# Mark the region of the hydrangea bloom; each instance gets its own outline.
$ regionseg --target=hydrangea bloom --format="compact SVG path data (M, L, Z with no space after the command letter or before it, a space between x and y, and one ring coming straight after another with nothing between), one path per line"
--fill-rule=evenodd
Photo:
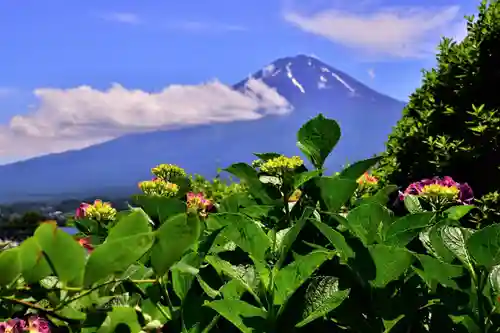
M180 167L176 165L170 164L161 164L151 169L151 172L157 177L167 182L171 182L178 178L182 177L186 177L186 173L185 170Z
M20 333L24 332L37 333L50 333L51 331L48 321L40 317L36 316L30 316L27 321L17 318L9 320L5 322L0 322L0 333Z
M155 177L150 181L143 181L138 184L139 187L144 194L149 195L159 196L172 197L178 193L179 189L179 185L164 180L160 178Z
M458 183L448 176L442 177L444 178L436 177L430 179L426 179L410 184L404 192L400 194L400 199L404 200L405 196L410 195L415 195L430 199L442 199L463 204L470 204L474 199L473 192L470 186L466 183Z
M268 160L261 164L260 167L261 171L272 175L276 175L281 176L286 173L293 171L305 163L303 161L299 156L288 157L284 156L280 156Z
M207 213L213 206L212 202L204 197L203 193L197 193L189 192L187 195L187 206L188 208L195 209L201 213L199 214L205 217Z
M111 206L111 203L107 202L103 202L102 200L96 199L93 204L83 203L80 206L76 211L75 216L76 219L86 218L93 219L100 221L111 221L115 219L117 212L117 210Z
M362 176L358 178L357 182L361 185L375 185L378 183L378 179L376 177L372 176L367 172L365 172Z

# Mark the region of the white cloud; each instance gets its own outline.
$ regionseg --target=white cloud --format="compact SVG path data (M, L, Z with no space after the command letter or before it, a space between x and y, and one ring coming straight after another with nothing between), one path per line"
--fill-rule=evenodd
M371 79L374 79L376 75L374 69L368 69L368 70L367 72Z
M386 8L368 12L352 11L331 9L318 12L314 14L303 14L293 11L285 12L284 19L305 31L318 35L345 46L362 51L366 54L373 56L389 56L399 58L422 58L434 53L437 43L442 35L454 37L461 34L466 23L459 12L460 8L455 6L438 8L396 7Z
M4 159L13 158L18 159L83 147L115 138L124 134L210 123L257 119L268 114L283 114L290 111L289 103L273 89L258 80L250 79L245 92L236 91L218 81L214 81L198 85L171 85L158 92L152 93L140 90L129 90L118 84L114 84L109 90L102 91L86 86L68 89L43 88L35 90L34 94L38 99L38 104L28 115L18 115L12 118L8 124L0 127L0 157Z
M137 24L141 23L139 16L133 13L121 12L110 12L112 13L107 13L100 15L103 19L116 22L128 24Z

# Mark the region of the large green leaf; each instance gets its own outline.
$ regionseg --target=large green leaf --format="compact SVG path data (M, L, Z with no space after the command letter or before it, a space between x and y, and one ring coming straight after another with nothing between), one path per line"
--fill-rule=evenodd
M278 271L275 278L275 282L274 305L283 305L308 278L327 260L332 258L334 254L333 252L321 251L314 251L304 256L297 256L294 261Z
M329 241L333 245L335 249L339 254L340 257L346 262L349 258L353 258L355 254L354 252L348 244L343 235L339 232L324 223L317 221L311 221L316 227Z
M341 131L339 125L335 120L326 118L321 114L305 123L299 130L297 134L297 145L299 148L317 169L321 169L326 159L333 149L341 137Z
M250 333L254 332L258 333L262 332L266 332L265 328L265 324L267 316L267 312L264 310L251 305L243 301L239 300L224 299L210 302L204 305L213 309L239 329L242 333Z
M32 283L40 281L41 279L50 275L52 271L45 257L42 249L34 237L30 237L21 243L19 247L19 254L22 265L22 274L24 278L27 283Z
M416 254L416 256L419 260L422 265L423 270L419 272L430 288L432 282L435 281L441 284L446 287L450 287L452 288L459 289L458 284L452 279L459 277L463 274L463 267L461 266L449 264L427 255L420 254Z
M135 309L131 307L121 306L114 306L112 311L108 313L108 316L101 327L97 331L97 333L105 333L122 332L126 332L123 326L127 327L129 332L135 332L139 333L141 329Z
M468 250L467 242L472 233L472 230L464 228L458 227L444 226L439 229L441 238L446 248L453 253L453 255L457 258L463 263L470 269L472 264L472 260Z
M61 282L73 286L79 286L82 284L85 264L85 250L72 236L58 228L55 223L43 223L35 232L34 236L42 249L50 265Z
M357 207L350 211L346 218L349 224L349 228L366 246L381 241L381 233L389 228L390 228L393 219L389 211L384 207L376 203L368 203Z
M271 245L271 241L263 230L255 221L244 215L232 213L223 213L211 216L221 225L225 227L220 236L226 238L234 243L243 250L259 260L263 260L267 251Z
M404 248L383 245L381 244L370 245L369 250L376 268L376 274L375 279L370 282L375 288L382 288L392 281L396 280L410 267L412 260L412 255Z
M348 179L344 179L336 177L321 177L317 179L317 183L320 189L321 193L321 197L327 208L331 213L338 213L341 207L351 198L358 186L357 182L353 180Z
M98 281L116 273L122 272L142 257L153 245L154 237L154 233L145 233L127 237L124 237L114 241L106 242L95 249L90 256L85 267L85 285L89 286Z
M248 191L256 198L261 200L264 204L268 204L272 203L272 200L267 193L265 188L259 179L257 171L249 165L245 163L235 163L230 166L224 170L232 174L241 180L245 182L248 187Z
M467 249L470 254L478 264L490 268L500 264L500 224L494 224L484 228L476 232L469 237L466 243Z
M317 319L325 316L339 306L349 295L350 289L340 290L339 287L339 282L337 278L330 276L314 277L307 288L305 295L305 305L303 314L301 320L294 326L298 327L302 327Z
M397 190L399 188L395 185L387 185L378 191L373 195L367 198L364 198L360 200L359 204L370 203L372 202L380 204L385 206L388 203L390 194L391 194Z
M431 224L434 220L435 214L431 212L421 212L423 213L410 214L400 218L394 221L388 228L385 234L384 241L385 244L403 247L413 240L420 232Z
M172 269L172 283L174 291L181 301L185 298L193 282L197 272L191 272L188 270L176 269ZM183 256L178 263L189 266L195 269L199 268L202 262L202 258L198 254L194 252L190 252Z
M150 220L148 216L142 209L138 208L134 208L129 214L119 219L115 226L111 228L108 235L106 239L107 242L112 241L119 239L123 237L127 237L132 236L138 234L147 233L151 231L151 227Z
M419 197L415 195L406 195L404 198L404 204L406 208L411 214L415 214L419 213L424 212L424 209L423 209L419 200Z
M171 266L180 259L187 250L198 240L200 233L200 222L197 213L190 213L186 214L180 214L173 217L164 222L162 226L157 231L157 239L151 251L151 264L156 273L161 276L168 272Z
M12 248L0 252L0 287L8 285L15 281L22 271L22 265L20 257L20 252L18 248Z
M314 171L302 172L295 175L293 181L293 185L294 189L296 189L300 187L312 179L320 175L321 174L321 170L312 170Z
M491 271L488 276L488 279L493 290L496 296L500 296L500 265L495 265L491 270Z
M288 230L284 235L279 245L280 253L278 264L276 265L277 269L280 269L285 260L286 257L293 244L296 240L300 232L313 212L314 210L310 207L306 207L300 219L290 228Z
M458 205L449 208L443 212L447 215L448 219L459 220L466 215L473 209L477 207L470 205Z
M160 223L162 223L171 217L177 215L186 211L186 204L179 199L159 196L137 195L133 198L135 203L142 207L144 210L151 218L158 219Z
M339 176L340 178L349 179L357 181L361 176L377 163L382 158L378 157L374 157L374 158L367 159L359 161L349 166L340 172Z

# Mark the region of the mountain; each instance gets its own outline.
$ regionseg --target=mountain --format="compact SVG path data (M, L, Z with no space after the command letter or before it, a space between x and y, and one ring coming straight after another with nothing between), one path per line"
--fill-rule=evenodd
M150 179L150 168L160 163L173 163L181 166L191 173L198 173L209 177L214 176L218 167L225 167L235 162L249 162L255 159L253 152L277 152L292 156L300 152L295 145L297 131L304 122L321 112L327 117L336 119L341 126L342 138L326 164L331 172L350 162L369 157L384 150L384 143L392 128L401 116L404 103L377 92L342 72L313 57L299 55L279 59L255 73L248 78L234 85L235 89L244 91L250 78L260 79L279 93L293 106L293 111L285 115L269 115L256 120L231 122L196 126L172 130L126 135L113 140L83 149L48 155L6 165L0 167L0 201L40 200L56 197L64 197L134 191L137 180Z

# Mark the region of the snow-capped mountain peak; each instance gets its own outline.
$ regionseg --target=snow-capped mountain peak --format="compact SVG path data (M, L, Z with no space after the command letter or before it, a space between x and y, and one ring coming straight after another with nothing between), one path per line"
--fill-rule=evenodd
M298 55L294 57L281 58L265 66L259 71L250 76L249 78L258 79L262 80L271 87L286 87L297 91L302 94L313 92L320 90L336 90L336 94L344 91L346 95L351 97L358 96L364 90L362 86L359 92L356 86L359 83L347 75L327 65L315 57L303 55ZM245 80L234 87L242 89L245 85Z

